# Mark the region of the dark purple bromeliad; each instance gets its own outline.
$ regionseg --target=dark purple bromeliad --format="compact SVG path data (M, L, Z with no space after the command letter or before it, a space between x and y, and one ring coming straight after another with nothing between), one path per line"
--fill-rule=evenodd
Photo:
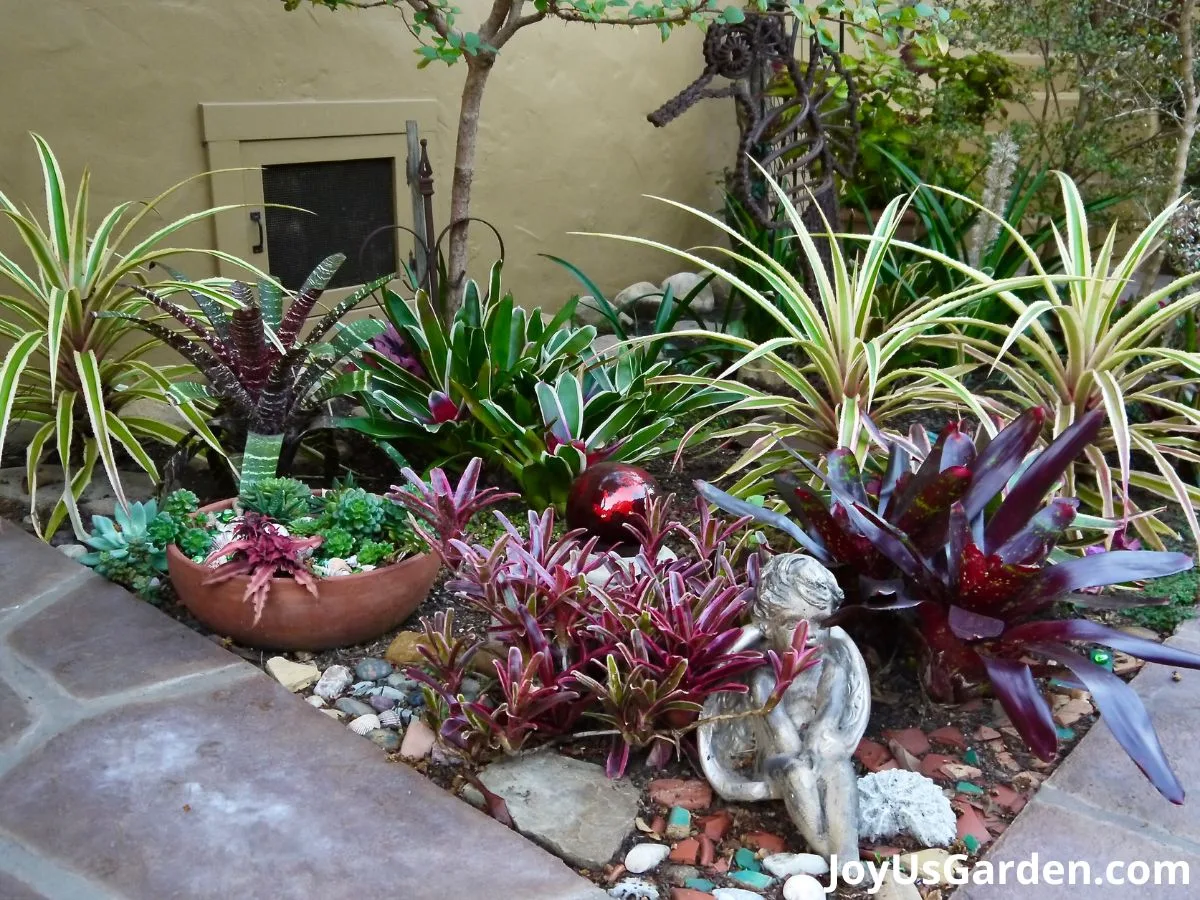
M1185 792L1170 767L1142 702L1124 681L1076 651L1071 642L1098 644L1156 663L1200 669L1200 656L1138 638L1083 618L1059 617L1072 607L1112 610L1153 603L1142 596L1094 592L1098 588L1169 575L1192 568L1192 558L1180 553L1116 549L1077 557L1051 554L1076 522L1079 500L1049 496L1069 466L1094 439L1103 422L1103 410L1087 412L1044 449L1030 458L1046 419L1044 408L1028 409L985 444L978 445L956 422L947 426L919 466L902 443L894 442L880 477L866 480L853 452L841 448L829 454L824 471L803 463L827 492L819 492L795 477L777 477L776 487L798 521L735 498L699 481L702 495L729 513L750 516L785 531L811 554L837 571L849 602L837 616L843 620L867 610L915 614L924 645L923 682L933 699L956 703L990 687L1033 752L1046 761L1056 756L1058 738L1051 711L1036 679L1051 676L1089 691L1118 742L1165 798L1181 804Z

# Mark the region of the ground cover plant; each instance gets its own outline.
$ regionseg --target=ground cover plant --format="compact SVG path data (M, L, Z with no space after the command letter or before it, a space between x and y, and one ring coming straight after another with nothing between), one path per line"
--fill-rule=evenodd
M442 738L474 757L517 752L528 744L591 728L611 737L606 769L613 777L623 774L634 749L648 749L651 763L663 764L697 719L706 696L719 691L747 691L739 676L765 664L773 668L778 685L766 708L771 709L798 674L819 661L807 642L807 627L798 628L788 652L733 651L756 580L763 549L744 527L746 520L725 521L712 517L703 503L698 506L698 524L688 528L673 516L673 497L652 500L638 526L629 526L639 545L636 556L623 558L595 551L597 541L576 529L556 538L554 511L529 512L525 531L497 513L506 532L491 547L457 540L432 542L434 547L456 565L449 587L491 618L486 650L495 650L494 680L479 697L469 698L460 689L474 657L485 650L485 644L454 636L452 617L442 614L424 622L423 666L408 673L426 684L427 705Z
M806 462L802 479L782 476L775 483L800 525L777 513L763 511L705 484L700 492L730 513L752 515L787 532L822 561L837 568L851 602L840 615L871 611L914 616L924 654L921 679L932 697L943 702L962 701L989 686L1032 751L1046 761L1054 758L1059 741L1050 710L1036 679L1053 674L1089 690L1118 742L1165 798L1182 803L1183 789L1168 763L1140 699L1122 680L1074 650L1076 641L1102 645L1154 662L1200 669L1200 656L1134 637L1077 615L1077 608L1116 609L1147 603L1144 597L1094 592L1100 588L1191 570L1192 558L1177 552L1111 550L1078 556L1055 553L1079 531L1078 499L1053 493L1073 460L1095 439L1105 419L1102 408L1087 412L1040 452L1034 452L1048 412L1034 406L979 447L957 422L950 423L918 466L902 443L893 443L886 462L863 471L850 449L831 452L823 469ZM807 484L815 474L826 495Z

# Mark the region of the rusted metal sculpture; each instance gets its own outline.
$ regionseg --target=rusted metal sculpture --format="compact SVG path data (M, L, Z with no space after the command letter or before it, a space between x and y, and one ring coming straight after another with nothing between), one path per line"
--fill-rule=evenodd
M802 67L795 54L796 33L786 31L784 17L777 13L747 13L744 21L737 24L714 24L709 27L703 46L705 66L701 76L647 118L657 127L665 126L702 99L732 97L737 105L740 133L737 157L732 174L733 193L763 228L788 228L788 222L764 184L755 161L773 176L813 230L825 231L818 208L835 228L838 220L836 176L850 177L857 151L857 94L837 51L821 44L815 37L809 43L808 60ZM709 87L716 77L730 79L730 84L716 88Z

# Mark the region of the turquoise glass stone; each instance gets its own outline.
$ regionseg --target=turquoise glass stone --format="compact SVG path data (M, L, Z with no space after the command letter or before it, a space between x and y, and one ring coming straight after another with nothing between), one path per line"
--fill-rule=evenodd
M752 850L743 847L736 851L733 861L735 865L742 869L754 872L762 872L762 866Z
M737 870L730 873L728 877L733 880L752 888L761 889L769 888L773 884L774 880L771 876L765 874L760 871L742 870Z

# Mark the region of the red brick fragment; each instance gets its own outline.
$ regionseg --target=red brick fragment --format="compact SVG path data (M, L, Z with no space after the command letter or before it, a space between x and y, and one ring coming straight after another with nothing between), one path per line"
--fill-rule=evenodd
M894 740L902 746L910 753L918 757L922 756L930 750L930 740L921 729L914 727L900 730L889 730L884 732L886 738Z
M693 889L680 887L672 887L670 896L671 900L713 900L712 894Z
M667 807L679 806L692 811L703 809L711 806L713 798L712 788L707 782L699 780L660 779L650 782L649 793L655 803Z
M769 854L783 853L786 849L786 843L783 838L773 834L764 832L752 832L742 836L741 842L745 846L757 850L764 850Z
M668 858L672 862L688 865L692 865L696 863L700 847L699 841L695 838L687 838L674 845Z
M697 824L708 838L715 842L721 841L724 837L732 823L732 814L726 810L720 810L712 814L697 819Z
M945 726L934 731L929 734L929 739L933 742L942 745L952 747L959 750L967 750L967 742L961 730L954 726Z
M893 761L890 753L886 747L874 741L861 739L854 755L870 773L884 770L885 764Z
M714 842L707 835L701 834L698 839L699 848L698 863L702 866L709 867L714 864L716 857L716 852Z
M956 837L961 840L968 835L975 837L981 845L990 842L992 837L979 813L971 806L956 800L952 804L958 818Z
M942 771L942 766L946 764L957 764L961 762L958 758L944 755L930 753L922 760L921 773L932 779L939 780L949 780L951 777Z

